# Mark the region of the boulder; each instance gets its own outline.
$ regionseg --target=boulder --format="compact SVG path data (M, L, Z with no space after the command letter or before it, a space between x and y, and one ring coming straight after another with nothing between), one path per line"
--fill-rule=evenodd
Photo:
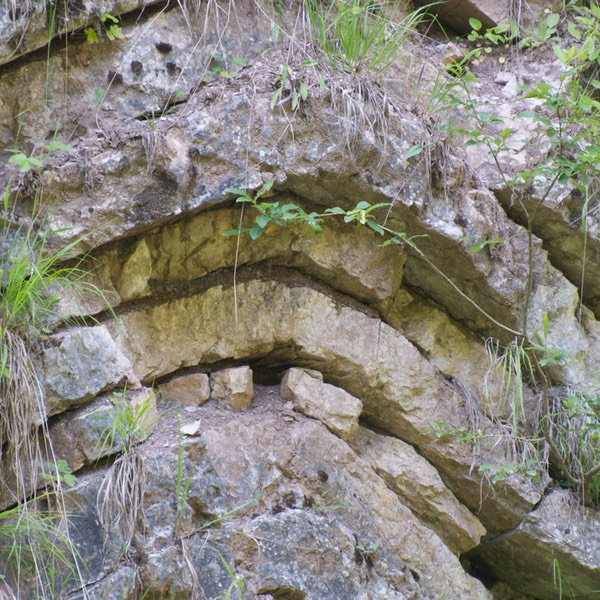
M281 394L283 399L292 403L294 410L321 421L328 429L346 441L351 438L358 428L358 422L363 406L362 402L340 388L324 383L319 373L294 368L287 371L281 382Z
M248 409L254 396L252 372L248 366L226 369L211 374L211 398L219 402L233 411L242 411Z
M48 414L55 414L86 403L98 394L127 380L131 370L130 362L115 343L108 330L103 324L95 327L78 328L70 330L54 338L55 345L46 349L42 355L43 379L48 399Z
M484 543L474 554L474 560L500 579L509 580L513 589L538 600L552 600L557 597L557 589L563 589L573 598L593 598L600 590L600 564L597 558L600 554L600 517L597 510L579 507L576 500L569 491L556 488L543 498L540 504L524 518L517 528Z
M174 378L165 383L158 386L161 397L165 400L173 400L185 405L200 406L209 400L210 396L210 381L208 375L201 373L193 373Z

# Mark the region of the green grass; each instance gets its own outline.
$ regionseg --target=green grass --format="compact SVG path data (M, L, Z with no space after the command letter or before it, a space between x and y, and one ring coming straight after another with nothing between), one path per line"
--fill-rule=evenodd
M413 32L425 20L428 7L422 7L402 17L398 8L393 9L391 3L356 0L323 3L316 0L306 0L305 4L310 22L313 41L325 54L334 72L341 71L353 74L364 72L379 74L389 68L400 56L402 47Z

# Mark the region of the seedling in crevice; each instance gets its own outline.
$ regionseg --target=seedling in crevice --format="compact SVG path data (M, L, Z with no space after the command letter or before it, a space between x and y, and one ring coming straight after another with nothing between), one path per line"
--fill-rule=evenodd
M46 152L42 158L38 158L32 155L28 156L23 152L16 148L7 149L12 155L9 159L8 163L16 165L20 172L24 173L29 171L35 167L41 169L45 167L52 153L59 151L73 151L72 147L62 143L58 140L52 140L52 141L44 145Z
M216 78L231 79L236 77L240 68L246 65L246 58L242 57L233 57L230 61L225 57L218 54L213 54L211 61L212 65L209 73L204 76L202 80L205 83L212 83ZM227 68L230 63L231 68Z
M376 542L361 542L356 544L355 551L355 562L359 565L363 563L369 568L372 568L374 565L374 561L377 549L380 547L380 543Z
M289 63L284 63L281 67L281 74L274 80L275 90L271 96L270 105L272 109L290 102L290 108L294 112L298 109L303 102L307 102L309 95L310 84L295 74L308 67L313 67L318 64L312 60L307 60L299 63L294 67L290 67ZM322 90L325 91L326 87L325 80L321 77L316 78Z
M470 247L468 251L469 254L476 254L482 251L483 249L488 248L491 250L497 246L505 243L504 239L499 237L488 239L483 239L481 235L476 234L474 235L467 235L462 237L459 242L472 240L474 243Z
M55 462L49 461L47 463L47 471L42 475L46 481L57 483L63 483L68 486L72 486L76 483L77 479L67 461L63 459L60 459Z
M513 465L502 465L486 463L479 466L479 471L487 476L493 484L507 479L515 475L520 475L530 479L538 483L542 482L539 474L543 467L539 460L530 459L522 463Z

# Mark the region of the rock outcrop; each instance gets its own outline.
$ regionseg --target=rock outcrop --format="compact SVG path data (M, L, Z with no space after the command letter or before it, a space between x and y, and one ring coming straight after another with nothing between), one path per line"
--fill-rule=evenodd
M57 566L50 597L93 598L431 599L554 598L556 572L578 598L589 598L600 582L596 508L578 505L540 439L540 375L522 378L516 409L496 350L519 339L565 352L545 365L552 399L592 389L600 361L599 278L596 270L585 270L583 300L579 295L581 255L597 256L598 229L590 225L585 238L572 218L582 207L576 191L565 186L545 201L529 236L526 212L540 202L533 196L517 206L497 180L489 154L441 137L443 116L428 107L436 71L426 57L440 58L437 40L409 49L422 63L417 71L408 56L377 82L365 69L348 75L331 68L299 31L310 22L303 2L275 4L251 0L200 3L129 0L116 2L60 2L46 6L2 4L0 21L0 145L39 159L20 171L8 152L0 156L0 184L6 191L3 218L12 237L37 209L48 252L73 245L72 259L102 294L58 295L61 315L79 318L75 329L54 321L35 346L52 450L37 461L67 461L44 480L63 484L60 499L76 558ZM473 2L439 4L439 17L462 32L472 16L491 27L504 19L509 3ZM517 78L509 62L502 77L475 88L484 103L499 105L509 120L535 104L506 87ZM39 595L39 581L8 571L0 574L25 599ZM286 204L322 220L319 233L285 215ZM15 496L8 476L2 483L2 509L12 507ZM537 15L544 10L532 2L523 9ZM47 17L56 18L56 31L48 33ZM108 37L110 23L118 24L119 36ZM536 132L531 123L520 132L524 138ZM518 360L507 368L512 375L523 366ZM85 41L90 26L99 43ZM52 148L55 138L72 147Z

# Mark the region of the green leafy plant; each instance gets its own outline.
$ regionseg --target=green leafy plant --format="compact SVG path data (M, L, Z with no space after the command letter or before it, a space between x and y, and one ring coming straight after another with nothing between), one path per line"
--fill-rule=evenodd
M61 460L47 462L47 470L43 474L44 480L56 483L63 483L68 486L76 484L77 478L65 459L59 459Z
M465 235L460 240L461 242L466 241L473 241L472 245L469 247L468 252L470 254L476 254L487 248L491 250L495 248L496 246L504 244L505 242L504 238L497 237L489 239L484 239L479 235Z
M521 475L539 483L541 482L540 471L543 467L540 462L534 459L529 459L520 464L502 465L486 463L479 466L479 471L486 474L490 479L493 484L510 478L516 475Z
M98 43L103 32L109 41L125 39L125 37L121 27L119 24L119 19L108 12L102 12L99 23L94 26L87 27L84 31L86 37L86 41L91 44Z
M245 57L234 57L230 59L219 54L213 54L211 61L211 65L210 72L205 75L202 80L205 83L212 83L216 78L229 79L235 78L238 74L239 69L245 65L247 61Z
M41 158L32 155L28 156L20 150L15 148L9 149L7 150L12 154L8 162L17 166L19 171L23 173L30 171L33 168L37 168L41 169L45 167L51 154L57 151L70 151L74 149L70 146L64 144L58 140L54 140L44 145L47 153Z
M435 425L434 434L440 441L458 443L465 443L470 444L475 443L482 439L485 436L481 430L473 431L471 429L467 424L463 424L456 426L446 422L437 420L433 420L433 424Z
M373 567L376 554L377 551L380 547L380 543L376 542L357 542L355 549L355 563L360 564L365 563L369 569Z
M515 21L505 24L500 24L483 31L483 25L481 21L475 18L469 18L469 24L472 28L471 32L467 35L467 39L472 42L481 43L488 45L487 47L508 44L519 36L519 28Z
M296 72L309 67L314 67L317 63L312 60L301 61L293 70L287 62L281 66L281 74L274 80L275 90L271 97L270 105L272 109L277 106L281 106L290 101L291 111L296 111L300 105L308 100L310 84L294 75ZM322 77L318 77L319 84L324 91L326 89L324 81Z

